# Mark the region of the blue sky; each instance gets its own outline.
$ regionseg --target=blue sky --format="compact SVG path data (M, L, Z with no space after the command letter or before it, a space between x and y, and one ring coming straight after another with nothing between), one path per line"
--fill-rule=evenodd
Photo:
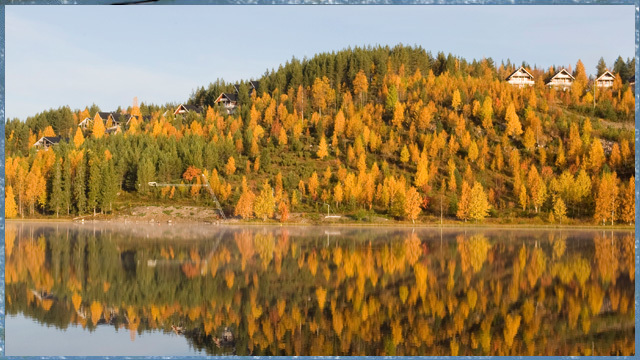
M105 111L131 105L134 96L144 103L185 102L193 90L221 78L231 82L242 79L258 78L268 69L274 68L295 56L300 59L320 52L338 50L351 46L404 44L421 46L435 55L440 51L461 56L469 60L491 57L498 63L508 58L517 65L523 61L544 68L554 65L574 66L578 59L582 59L588 73L594 73L597 61L602 55L610 68L619 54L626 59L634 56L634 5L592 6L120 6L6 6L6 116L24 118L47 109L68 105L74 110L95 103Z

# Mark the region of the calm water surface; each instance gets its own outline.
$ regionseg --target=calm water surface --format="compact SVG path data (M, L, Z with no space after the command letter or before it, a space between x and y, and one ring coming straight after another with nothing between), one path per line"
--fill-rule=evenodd
M6 355L385 355L634 355L634 232L548 230L364 228L171 226L167 225L57 224L7 223L6 232Z

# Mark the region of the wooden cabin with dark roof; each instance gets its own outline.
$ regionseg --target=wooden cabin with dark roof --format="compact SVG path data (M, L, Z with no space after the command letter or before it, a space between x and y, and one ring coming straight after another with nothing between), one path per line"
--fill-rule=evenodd
M238 100L238 96L240 88L240 84L234 84L234 93L221 93L218 97L214 102L216 104L220 104L224 107L228 114L233 114L237 106ZM248 82L249 95L252 95L253 93L258 94L259 85L259 81L252 81L254 80Z
M116 117L116 113L114 112L97 112L95 117L94 118L95 121L97 116L98 117L102 120L106 127L107 122L110 120L113 122L117 122Z
M522 66L516 70L506 78L506 81L512 85L520 87L529 86L534 85L534 77Z
M607 88L612 87L615 80L615 76L610 72L607 70L596 79L595 82L597 87L602 87Z
M190 112L201 113L203 112L203 108L199 106L191 105L180 104L176 109L174 112L174 115L180 115L185 114Z
M121 126L129 122L132 116L133 115L127 114L121 114L113 113L112 120L112 126Z
M253 81L249 81L250 87L251 87L250 92L251 94L251 91L255 91L257 92L259 88L259 81L255 81L251 80ZM257 93L256 95L258 95Z
M552 87L561 88L565 90L571 87L575 78L567 70L563 68L555 74L547 81L545 85Z
M248 91L250 96L253 92L257 92L258 90L259 85L259 81L256 81L252 80L248 82ZM235 95L239 93L240 84L234 84Z
M233 94L227 93L221 93L218 98L213 102L216 104L221 104L226 110L228 114L233 114L237 105L237 97L238 99L237 93Z
M39 140L35 142L32 146L39 150L41 149L45 149L45 150L59 143L62 137L58 136L52 137L42 136Z

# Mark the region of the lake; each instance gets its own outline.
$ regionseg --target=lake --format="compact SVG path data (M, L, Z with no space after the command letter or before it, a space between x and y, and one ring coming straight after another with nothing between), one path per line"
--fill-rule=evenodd
M104 356L109 355L563 355L635 355L634 268L634 231L495 229L246 226L46 223L6 223L6 355Z

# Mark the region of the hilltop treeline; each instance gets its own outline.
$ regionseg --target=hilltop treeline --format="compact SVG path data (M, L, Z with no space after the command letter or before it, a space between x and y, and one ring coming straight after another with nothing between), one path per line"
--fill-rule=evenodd
M338 213L369 213L415 221L433 216L479 221L489 216L502 219L529 218L535 221L562 222L569 219L590 219L599 223L634 222L634 150L633 131L634 97L627 80L617 74L612 88L594 90L579 59L573 72L576 79L571 88L564 91L546 87L543 80L556 70L527 69L537 78L534 87L516 88L503 80L516 68L509 63L496 67L491 59L470 62L441 52L435 57L420 48L402 46L350 49L299 61L295 59L260 78L258 91L251 91L248 82L239 82L238 105L233 115L213 102L221 92L234 93L234 87L221 81L194 92L189 103L203 106L203 112L173 116L174 106L142 106L123 111L139 116L114 133L107 134L100 118L84 131L75 124L95 115L97 106L74 112L65 107L38 115L23 122L14 120L7 123L6 144L7 215L54 214L82 214L95 211L110 212L120 196L129 193L148 201L187 199L207 203L206 191L197 186L187 189L179 187L149 188L148 181L199 184L204 173L226 211L242 217L287 219L290 212L317 212L327 203ZM29 147L42 135L67 138L47 152ZM630 63L622 63L627 76Z

